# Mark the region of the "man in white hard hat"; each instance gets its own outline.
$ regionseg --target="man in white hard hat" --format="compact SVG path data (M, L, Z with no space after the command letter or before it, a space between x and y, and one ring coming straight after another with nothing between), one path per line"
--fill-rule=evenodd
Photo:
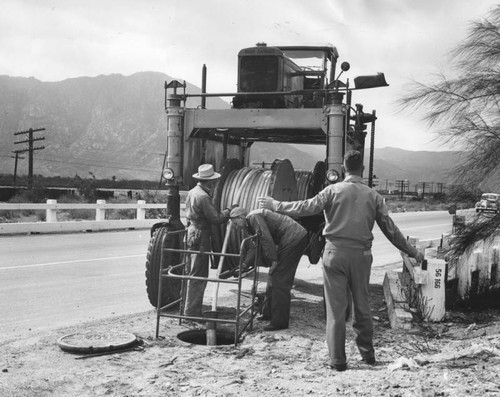
M226 209L220 212L213 206L211 193L214 187L221 175L214 171L212 164L204 164L199 166L198 171L193 176L198 182L196 186L188 192L186 200L186 216L188 220L187 243L188 249L196 251L211 252L211 241L212 225L224 223L229 219L230 209ZM206 280L189 280L187 284L186 298L184 304L184 315L195 317L202 317L202 308L204 292L207 284ZM188 275L194 277L200 277L207 278L209 273L209 257L205 254L191 254Z

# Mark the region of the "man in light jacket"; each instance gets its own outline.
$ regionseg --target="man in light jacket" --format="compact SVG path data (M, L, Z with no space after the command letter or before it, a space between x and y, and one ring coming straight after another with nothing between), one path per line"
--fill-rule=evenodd
M280 202L268 197L258 197L259 206L292 216L308 216L323 212L325 219L323 234L327 241L323 255L323 265L324 285L327 315L327 343L329 348L330 366L337 371L344 371L347 367L345 348L346 326L346 312L348 308L349 290L351 290L354 307L353 327L356 333L356 342L363 361L371 365L376 364L373 343L373 327L369 301L369 279L373 260L371 250L373 238L372 230L375 222L393 245L421 262L424 256L408 243L404 236L389 216L382 197L363 182L362 174L364 169L362 154L357 151L348 151L344 157L343 168L346 174L344 181L328 186L311 199L291 202Z

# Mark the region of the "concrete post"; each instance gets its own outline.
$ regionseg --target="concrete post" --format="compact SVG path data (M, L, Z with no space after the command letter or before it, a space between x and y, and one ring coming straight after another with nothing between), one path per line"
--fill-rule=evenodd
M137 214L136 216L137 220L145 220L145 215L146 211L144 208L138 207L137 210ZM146 204L146 201L144 200L138 200L137 203L139 206L142 205Z
M46 208L46 222L57 222L57 210L55 209ZM57 204L57 200L51 199L49 199L45 202L48 204Z
M439 322L445 317L445 270L446 264L444 260L436 259L430 259L428 262L428 283L421 286L421 291L423 303L424 313L422 313L427 320Z
M96 216L95 220L98 221L104 221L105 219L105 210L106 209L97 207L96 210ZM99 205L103 205L107 202L104 200L97 200L96 204L99 206Z

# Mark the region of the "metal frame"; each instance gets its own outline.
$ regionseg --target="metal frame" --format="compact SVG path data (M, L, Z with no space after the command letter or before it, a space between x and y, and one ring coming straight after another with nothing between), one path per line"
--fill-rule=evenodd
M256 309L257 297L258 274L260 259L260 235L256 234L246 238L241 242L240 249L247 240L254 240L256 252L254 266L251 270L242 274L241 262L239 265L239 272L236 280L198 277L186 275L186 267L190 258L188 254L195 254L232 257L239 258L240 254L219 253L210 251L201 251L187 250L184 238L183 249L178 249L165 247L165 242L168 235L179 234L184 234L188 230L169 231L162 237L161 247L159 279L157 307L156 338L159 338L159 326L161 317L179 318L179 324L182 324L182 320L189 320L219 323L235 324L234 341L235 348L237 346L241 335L247 328L252 329L254 317L259 313ZM199 317L183 315L184 302L187 280L205 280L210 283L218 283L233 284L237 285L237 294L236 315L234 319L224 319L209 317ZM161 302L163 278L174 278L182 280L180 298L161 307ZM253 274L253 281L251 295L251 304L245 309L241 310L241 297L242 279ZM181 263L174 265L166 266L164 257L166 251L181 253ZM179 304L179 310L178 314L174 314L161 312L172 307ZM241 318L250 311L250 320L241 327ZM182 268L182 275L173 273L177 268Z

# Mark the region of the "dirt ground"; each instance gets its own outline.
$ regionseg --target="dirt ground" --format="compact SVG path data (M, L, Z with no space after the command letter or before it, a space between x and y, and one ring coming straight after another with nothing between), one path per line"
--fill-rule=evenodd
M372 309L375 326L375 344L378 363L374 368L360 362L350 324L347 337L348 370L340 373L328 369L321 285L299 280L294 285L290 329L264 333L262 323L256 321L253 331L244 334L242 343L235 347L231 344L211 347L181 341L176 335L194 327L170 318L161 318L159 339L155 339L156 314L154 310L130 316L109 319L0 342L0 396L276 396L500 396L500 310L477 313L448 312L445 322L437 324L417 323L412 331L391 330L383 294L381 269L371 285ZM117 329L134 334L141 343L133 350L98 356L83 356L62 351L56 343L61 336L75 332L104 332ZM235 299L228 298L221 303L222 311L230 312Z

